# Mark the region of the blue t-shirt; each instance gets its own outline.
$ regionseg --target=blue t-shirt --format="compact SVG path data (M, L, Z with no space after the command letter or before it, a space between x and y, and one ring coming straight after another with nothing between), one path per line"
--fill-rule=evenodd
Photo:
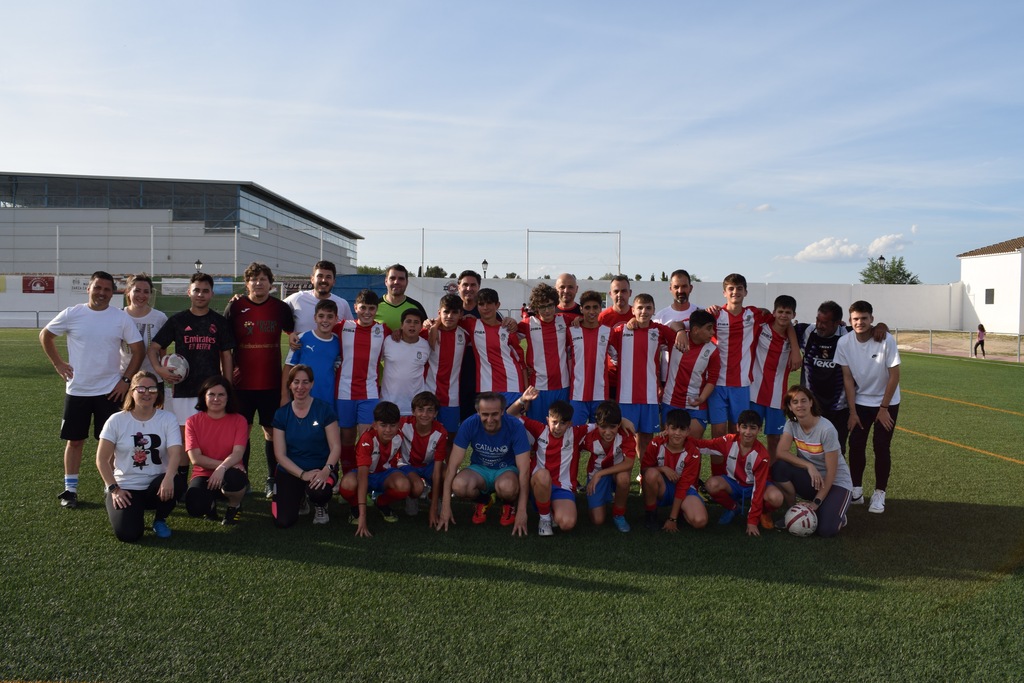
M300 336L301 348L290 352L285 362L286 365L306 364L313 370L313 386L310 393L313 397L327 402L333 405L335 398L335 371L340 349L337 337L332 334L330 340L325 341L316 336L311 329Z
M470 462L475 465L495 469L514 466L516 454L530 452L530 444L526 430L520 421L502 413L502 423L497 433L491 434L485 431L479 415L474 414L461 424L453 444L462 448L472 447Z
M303 470L323 468L327 461L330 449L326 435L325 427L338 421L335 412L329 403L314 398L309 411L305 418L298 418L293 411L290 403L278 409L275 414L272 426L285 434L287 457Z

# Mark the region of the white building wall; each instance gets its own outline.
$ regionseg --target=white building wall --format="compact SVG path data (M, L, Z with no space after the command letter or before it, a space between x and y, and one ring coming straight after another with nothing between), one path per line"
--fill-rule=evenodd
M966 284L963 299L963 330L975 330L979 323L984 324L987 331L1024 335L1024 253L1015 253L961 258L961 280ZM986 289L994 289L994 302L986 305Z

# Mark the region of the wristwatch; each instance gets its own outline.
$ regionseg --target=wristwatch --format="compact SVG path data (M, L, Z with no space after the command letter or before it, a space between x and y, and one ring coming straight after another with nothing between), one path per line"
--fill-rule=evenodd
M822 499L818 498L814 498L813 501L814 505L819 506L822 504Z
M130 384L131 381L129 377L125 376L122 376L121 379L122 382L126 384Z
M105 490L107 494L112 494L112 493L120 488L118 484L115 481L115 483L108 485Z

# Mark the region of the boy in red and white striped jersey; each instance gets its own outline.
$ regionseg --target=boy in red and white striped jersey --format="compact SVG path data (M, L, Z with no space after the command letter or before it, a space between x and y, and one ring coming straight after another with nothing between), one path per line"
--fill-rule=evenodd
M665 416L671 409L685 409L691 418L690 435L697 439L702 435L708 423L707 399L713 391L721 370L721 361L717 347L712 341L715 328L715 318L705 310L696 310L689 319L689 345L685 353L673 346L669 357L667 381L662 396L662 409Z
M518 399L524 388L522 351L517 334L503 325L497 313L500 303L497 292L490 288L479 289L477 304L480 319L466 316L461 319L460 326L471 334L476 363L476 390L478 394L484 392L495 392L503 394L509 406Z
M569 355L570 383L569 399L574 410L573 421L577 426L593 421L597 407L608 398L608 387L606 379L607 350L612 328L599 322L602 298L598 292L589 289L580 296L580 307L582 315L579 326L570 326L567 331L567 347Z
M756 329L757 333L750 389L750 408L762 418L768 449L772 463L786 420L782 407L782 401L788 388L790 350L791 346L789 336L796 309L796 299L788 295L781 295L774 301L773 320L761 323Z
M443 480L443 468L449 449L448 433L444 426L436 420L439 406L437 398L428 390L414 396L411 403L413 415L402 417L399 426L399 433L402 438L399 469L410 481L409 496L406 500L406 513L414 517L419 511L419 499L425 490L426 482L430 482L431 501L429 519L429 524L432 528L436 524L438 508L437 503Z
M535 314L518 324L519 335L526 340L525 381L537 389L538 397L531 402L527 415L533 420L542 421L548 416L548 408L554 401L568 401L569 373L566 350L567 321L564 317L555 313L559 299L557 291L549 285L542 283L532 289L529 304Z
M425 389L435 395L439 404L438 419L450 433L454 434L460 426L459 389L464 354L471 343L471 333L459 326L463 311L461 298L453 293L441 297L439 306L438 317L430 332L429 338L431 349L425 381Z

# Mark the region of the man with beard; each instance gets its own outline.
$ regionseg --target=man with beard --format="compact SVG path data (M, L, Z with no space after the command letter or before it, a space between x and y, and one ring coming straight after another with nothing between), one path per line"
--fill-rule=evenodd
M334 300L338 307L338 321L352 320L353 316L351 308L347 301L332 293L336 277L336 267L332 262L324 260L316 262L310 279L313 289L297 292L287 297L284 301L292 309L295 329L291 337L293 350L297 345L299 336L315 327L315 307L318 301L328 299Z
M421 303L405 295L408 284L408 271L406 267L397 263L388 267L386 271L385 284L387 291L382 297L377 310L376 321L384 323L390 330L398 330L401 326L402 313L408 309L420 310L422 319L426 319L425 309Z

